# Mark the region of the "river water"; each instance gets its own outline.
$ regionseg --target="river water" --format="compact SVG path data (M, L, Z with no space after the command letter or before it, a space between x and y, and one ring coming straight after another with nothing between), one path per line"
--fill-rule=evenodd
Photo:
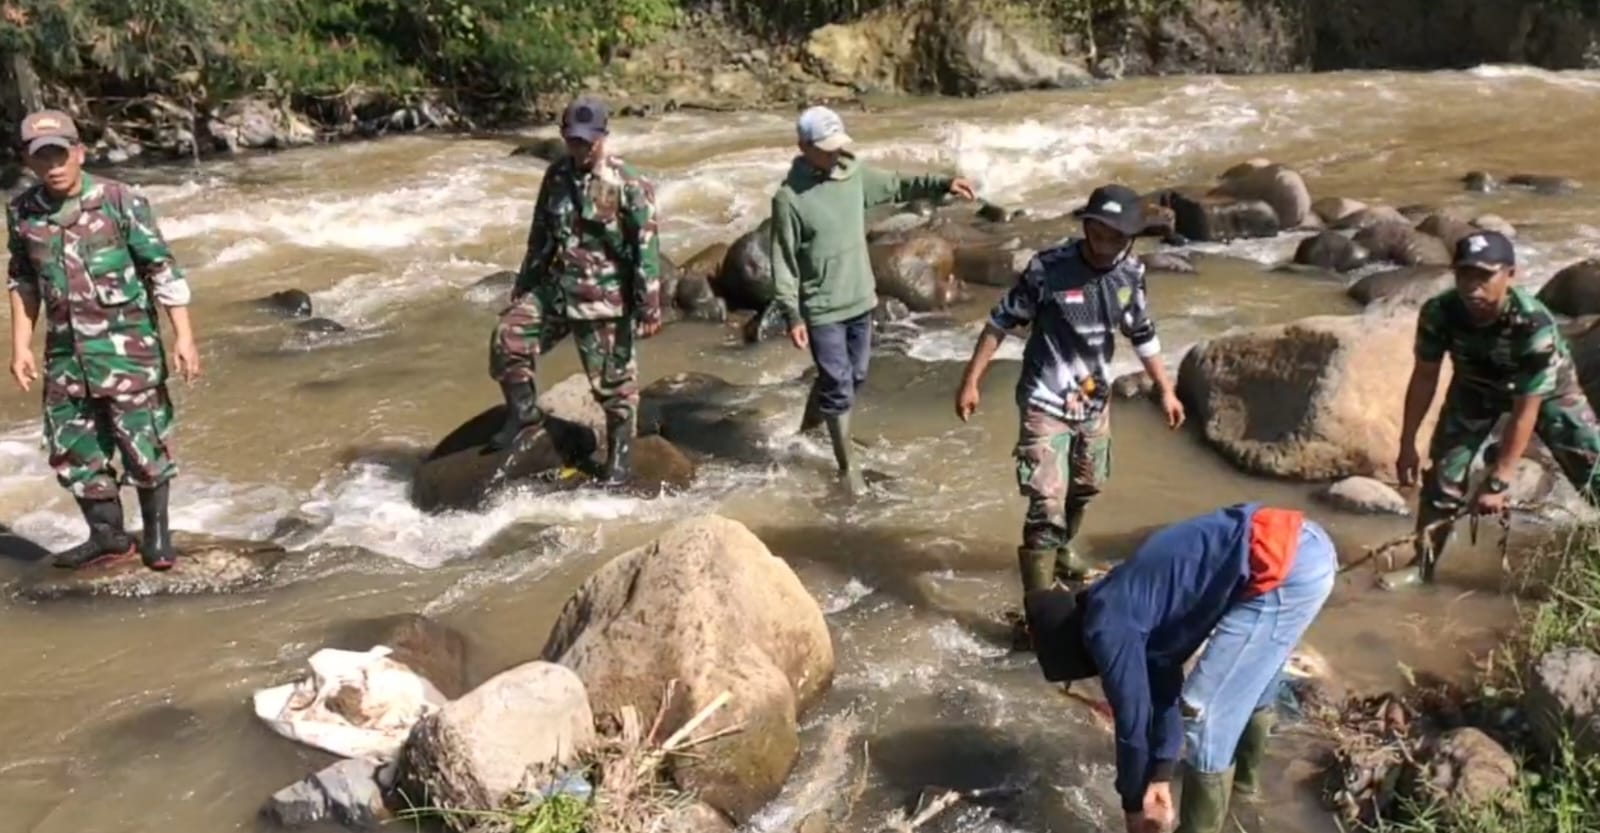
M496 300L469 290L483 274L517 265L543 163L508 156L511 139L408 137L175 168L116 172L144 186L193 282L207 378L192 387L175 384L182 476L174 488L174 527L253 539L277 535L299 556L298 581L266 592L224 597L42 604L0 599L0 831L150 831L198 833L256 828L255 809L266 795L327 761L272 734L250 714L250 693L298 675L305 658L350 621L419 610L472 636L479 677L535 656L563 600L596 565L689 513L717 511L746 523L792 564L823 605L839 650L839 677L824 707L806 720L812 749L833 729L854 758L871 741L869 789L845 830L859 830L927 785L1027 787L1026 796L989 811L952 813L943 830L1118 830L1109 733L1085 710L1049 693L1028 657L1009 655L963 623L1015 594L1014 548L1023 507L1011 472L1017 344L992 371L981 412L965 426L952 417L950 401L977 326L926 329L904 354L880 356L858 420L870 466L895 477L881 497L848 512L829 500L829 453L814 439L785 440L781 462L768 466L708 465L688 494L651 501L586 493L512 497L483 512L425 517L407 503L408 467L437 439L497 399L485 356ZM847 117L867 159L894 167L960 171L993 201L1059 215L1111 177L1142 188L1209 179L1239 160L1262 155L1300 168L1317 196L1481 206L1514 222L1531 283L1600 248L1595 196L1466 195L1456 181L1467 169L1558 174L1600 182L1593 144L1600 76L1487 67L1456 73L1134 80L1081 91L965 101L899 101ZM678 260L754 226L791 155L790 114L682 114L616 125L613 148L659 176L663 249ZM1356 687L1393 685L1405 668L1457 674L1500 636L1513 604L1493 591L1497 562L1487 551L1452 559L1452 584L1401 599L1375 593L1363 571L1343 582L1307 639ZM1241 499L1266 499L1311 509L1347 550L1406 531L1404 520L1364 520L1329 512L1310 500L1311 487L1239 476L1188 431L1169 433L1144 401L1117 407L1114 478L1086 521L1089 549L1114 558L1128 533ZM1171 369L1193 341L1232 326L1354 310L1338 288L1262 268L1291 255L1297 235L1231 246L1197 275L1152 275L1153 301ZM52 548L78 539L82 522L43 462L36 397L10 389L0 399L0 519ZM741 348L723 326L680 323L643 347L644 381L691 369L743 383L796 379L808 360L783 342ZM1310 770L1285 743L1272 782L1271 830L1332 830L1300 781ZM312 343L249 301L289 286L310 291L319 312L348 326L344 336ZM773 831L836 794L826 762L807 756L787 793L754 826ZM540 373L547 386L577 371L575 351L563 344ZM805 387L777 384L770 402L797 424ZM995 292L984 290L957 318L975 323Z

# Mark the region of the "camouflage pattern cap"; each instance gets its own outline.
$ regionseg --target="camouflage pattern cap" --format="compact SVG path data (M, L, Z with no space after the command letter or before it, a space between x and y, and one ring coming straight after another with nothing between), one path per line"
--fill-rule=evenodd
M69 148L78 143L79 135L73 120L63 112L52 110L45 110L32 113L23 120L21 126L21 139L27 153L32 155L48 145Z

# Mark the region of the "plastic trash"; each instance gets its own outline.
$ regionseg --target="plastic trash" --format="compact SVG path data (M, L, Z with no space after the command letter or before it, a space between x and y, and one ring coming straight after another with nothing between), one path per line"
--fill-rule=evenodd
M395 758L416 721L444 706L447 700L429 681L389 657L391 649L380 645L364 653L324 648L309 657L310 674L296 682L257 691L253 697L255 712L276 734L343 757L387 761Z

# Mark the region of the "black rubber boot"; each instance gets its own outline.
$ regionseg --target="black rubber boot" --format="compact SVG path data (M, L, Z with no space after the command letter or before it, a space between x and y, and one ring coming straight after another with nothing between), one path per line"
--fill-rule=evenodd
M502 382L501 387L507 408L506 421L500 431L494 435L489 444L490 450L500 450L510 447L525 428L541 423L544 419L544 414L537 404L537 388L533 382Z
M632 450L637 431L635 417L617 419L607 415L607 458L601 485L608 487L619 487L625 484L631 477Z
M142 541L140 547L142 561L150 570L163 571L173 568L175 562L175 555L172 547L171 534L168 518L168 504L169 484L163 483L154 489L138 489L143 526Z
M134 542L124 529L121 499L91 500L79 498L77 503L89 527L89 537L85 542L56 554L53 559L54 566L65 569L79 569L109 560L132 555L135 548Z
M853 447L850 425L850 413L846 412L841 414L826 416L825 420L829 431L832 446L838 467L840 479L852 497L859 497L866 492L865 479L853 459Z

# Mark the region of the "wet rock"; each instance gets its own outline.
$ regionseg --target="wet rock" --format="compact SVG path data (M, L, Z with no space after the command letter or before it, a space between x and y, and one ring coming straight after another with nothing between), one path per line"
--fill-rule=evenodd
M566 155L566 144L559 136L533 138L522 143L510 152L512 156L529 156L549 162L557 161Z
M914 312L929 312L945 308L961 300L965 294L964 288L955 278L955 248L944 238L931 234L917 234L904 241L873 244L868 248L878 294L900 300Z
M37 564L17 585L16 595L33 601L49 601L69 598L110 597L140 598L144 597L233 593L258 587L270 581L278 565L287 554L281 547L270 543L231 540L184 532L174 532L174 547L178 554L177 564L169 571L157 572L145 568L137 554L124 559L74 571L60 569L47 562Z
M1369 274L1351 285L1347 291L1348 296L1359 303L1369 305L1381 302L1391 305L1420 307L1423 302L1453 286L1453 274L1447 267L1430 265L1426 266L1411 266Z
M661 379L642 390L639 417L640 435L658 434L679 447L694 453L746 462L761 462L771 457L767 448L768 436L762 425L766 415L750 404L748 391L709 374L683 373Z
M429 617L413 612L350 622L339 626L329 641L328 647L340 650L365 651L380 645L392 649L388 658L408 668L431 683L446 698L455 699L468 691L470 643L464 634Z
M1391 315L1316 316L1291 323L1238 330L1197 344L1182 360L1177 387L1193 421L1199 424L1207 442L1233 463L1248 472L1306 480L1329 480L1356 475L1392 479L1417 316L1411 312ZM1421 436L1430 436L1438 405L1437 401L1422 425Z
M301 334L315 336L322 336L339 334L347 332L347 328L340 323L327 318L317 317L295 323L294 329Z
M1113 396L1123 399L1132 399L1153 396L1155 391L1155 383L1146 371L1137 371L1117 377L1113 382L1112 388Z
M388 765L362 759L344 759L274 794L262 809L262 815L268 820L286 828L304 827L330 820L355 830L378 830L394 816L385 805L383 781L392 774Z
M696 471L694 463L675 445L660 435L637 437L634 447L633 467L626 489L632 493L655 494L665 491L680 491L688 489L692 484Z
M276 292L258 301L261 306L278 314L293 318L305 318L312 315L313 307L312 300L308 293L298 289L289 289Z
M1469 727L1452 730L1441 736L1431 748L1419 785L1424 793L1438 800L1448 816L1468 819L1472 810L1491 804L1508 803L1515 791L1518 772L1517 762L1500 744L1479 729Z
M745 315L740 330L741 338L745 344L758 344L774 339L786 337L788 330L787 320L778 305L774 303L758 313Z
M693 801L681 805L658 820L656 830L660 833L735 833L737 828L728 818L714 808L700 801Z
M976 213L976 217L980 220L991 223L1005 223L1022 216L1026 213L1024 210L1007 208L983 201Z
M1483 214L1472 220L1471 224L1478 229L1496 232L1510 239L1515 239L1517 235L1515 227L1499 215L1491 214Z
M13 532L8 526L0 523L0 560L24 563L36 563L49 557L52 553L42 546Z
M432 513L453 510L471 511L483 507L489 499L509 488L524 487L551 489L559 487L561 479L590 463L599 447L592 429L551 415L542 425L524 430L512 447L498 451L489 451L484 446L505 421L505 406L498 404L472 418L441 441L414 471L410 500L421 510Z
M680 268L678 281L673 298L674 305L687 319L709 321L724 321L727 316L727 304L715 294L712 284L726 258L729 248L728 244L714 244L693 256Z
M1566 266L1547 281L1537 294L1537 298L1554 313L1572 317L1600 314L1600 259L1589 258Z
M757 228L740 236L729 248L712 288L716 295L725 301L729 310L762 311L776 299L776 291L770 258L770 220L764 220Z
M1411 511L1407 500L1391 486L1369 477L1349 477L1331 484L1316 495L1320 500L1338 509L1359 514L1390 515L1408 516Z
M657 712L669 680L678 680L677 698L662 732L670 732L727 690L733 698L701 727L703 734L738 724L742 730L703 746L698 757L671 759L667 764L677 784L741 824L777 795L798 757L798 718L821 698L832 682L835 656L823 613L790 568L740 523L716 516L703 516L675 525L652 544L615 558L592 575L565 605L541 656L573 669L584 682L598 715L614 715L630 704L646 716Z
M1547 175L1525 174L1515 174L1506 178L1506 184L1530 189L1539 194L1546 195L1560 195L1569 194L1581 189L1582 185L1576 180L1571 178Z
M1325 230L1301 242L1294 253L1293 262L1297 264L1313 266L1338 272L1345 272L1364 265L1370 254L1361 246L1355 243L1348 237L1338 232Z
M1368 208L1366 204L1358 201L1340 197L1326 197L1316 200L1312 205L1311 210L1327 224L1332 225Z
M1190 259L1182 254L1175 252L1148 252L1139 256L1148 271L1163 272L1178 274L1196 274L1198 270Z
M1370 206L1357 211L1329 224L1330 228L1337 230L1355 230L1360 231L1374 226L1391 223L1409 226L1411 222L1407 217L1391 206Z
M927 226L932 218L928 215L912 211L900 211L874 223L868 228L868 238L871 242L880 236L904 234Z
M1237 239L1272 237L1279 233L1280 227L1276 212L1269 203L1256 200L1236 200L1224 197L1208 196L1196 198L1175 192L1170 196L1170 206L1175 214L1176 232L1189 240L1201 242L1227 242Z
M1402 205L1396 209L1406 222L1414 226L1431 214L1435 213L1438 209L1435 205L1424 203Z
M1470 171L1461 178L1464 190L1481 193L1488 193L1498 190L1500 184L1492 174L1482 171Z
M1418 230L1439 239L1449 251L1453 251L1458 241L1480 230L1472 224L1449 212L1434 212L1425 217L1417 226Z
M538 405L544 413L589 429L593 434L597 448L606 448L608 435L605 412L595 397L587 376L582 373L575 373L539 394Z
M1413 266L1426 264L1449 265L1452 253L1440 239L1419 231L1408 223L1380 223L1361 229L1353 238L1354 243L1366 249L1374 260L1386 261L1405 266Z
M472 284L470 290L490 291L508 296L517 278L517 273L510 270L502 270L490 274Z
M896 298L882 297L874 311L874 321L879 324L891 323L905 320L911 316L912 312L905 303Z
M1220 184L1211 190L1209 196L1220 197L1243 201L1261 201L1271 206L1277 218L1278 228L1287 230L1304 227L1318 215L1313 214L1311 196L1302 176L1297 171L1279 164L1269 163L1262 165L1251 165L1233 169L1225 173Z
M1546 753L1558 754L1564 738L1571 738L1581 755L1600 756L1600 656L1589 650L1577 648L1559 648L1544 655L1534 665L1531 683L1526 693L1524 705L1536 738Z
M939 14L923 17L915 30L896 33L902 44L911 46L913 55L927 58L916 64L905 85L908 91L958 96L975 96L1014 91L1071 88L1089 83L1092 75L1079 63L1063 59L1055 45L1041 42L1036 28L992 16L978 3L966 3L943 6Z
M470 812L495 810L522 785L527 771L569 765L595 742L594 718L583 680L566 667L545 662L532 662L505 671L416 724L401 751L398 782L405 796L420 806L435 806ZM455 815L446 822L457 831L471 828L475 822Z
M963 284L1007 288L1013 285L1035 252L1027 249L1008 249L994 245L964 245L956 247L954 262L954 277Z

